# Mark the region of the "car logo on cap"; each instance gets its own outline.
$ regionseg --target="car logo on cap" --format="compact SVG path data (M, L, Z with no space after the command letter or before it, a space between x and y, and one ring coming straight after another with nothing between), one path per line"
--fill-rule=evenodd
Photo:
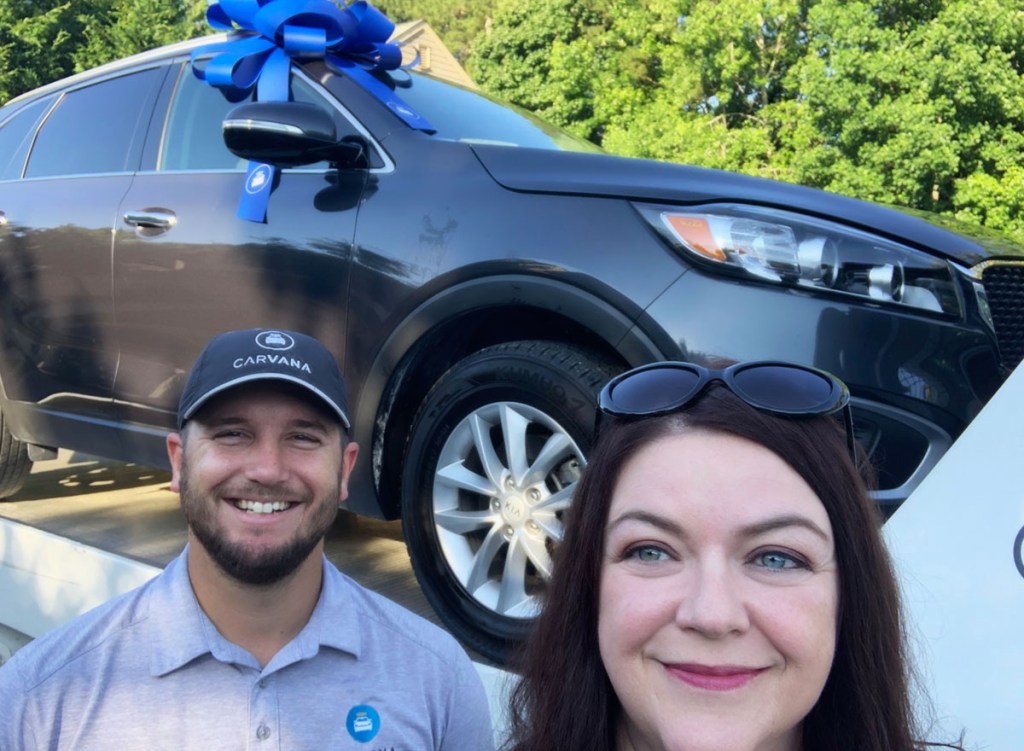
M289 335L283 332L277 331L265 331L257 335L256 340L257 345L265 349L279 351L283 351L291 349L295 344L294 339Z

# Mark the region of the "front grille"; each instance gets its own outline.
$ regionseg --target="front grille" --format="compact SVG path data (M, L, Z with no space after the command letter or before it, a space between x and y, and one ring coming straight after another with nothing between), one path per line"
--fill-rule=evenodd
M991 312L999 346L1002 365L1011 370L1019 364L1024 356L1024 263L995 261L987 264L982 273L983 283Z

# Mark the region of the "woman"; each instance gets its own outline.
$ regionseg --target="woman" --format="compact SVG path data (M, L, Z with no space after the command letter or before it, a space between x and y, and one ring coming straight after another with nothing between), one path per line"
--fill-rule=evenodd
M767 362L710 370L684 363L654 363L616 377L601 392L600 436L576 493L543 612L520 665L523 678L513 696L511 748L515 751L686 751L803 750L909 751L915 749L897 584L879 533L880 520L858 467L845 385L827 373L791 364Z

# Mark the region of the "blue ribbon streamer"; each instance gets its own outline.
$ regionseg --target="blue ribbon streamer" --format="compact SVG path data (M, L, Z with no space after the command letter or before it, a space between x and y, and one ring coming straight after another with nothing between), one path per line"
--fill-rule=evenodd
M288 101L290 97L290 70L293 59L323 59L335 69L351 78L384 104L413 129L434 132L430 124L407 105L386 85L371 74L375 71L394 70L401 67L401 47L388 41L395 26L384 14L363 0L343 8L329 0L211 0L205 15L210 26L219 31L236 32L227 41L195 49L191 57L193 73L200 79L221 90L230 101L240 101L248 97L255 86L257 101ZM249 190L254 174L259 182L264 170L256 171L260 163L250 162L238 212L240 217L259 222L265 221L267 203L272 185L276 183L277 167L270 166L272 179L261 183L266 189L255 192ZM213 57L206 66L198 65L197 60L212 53Z

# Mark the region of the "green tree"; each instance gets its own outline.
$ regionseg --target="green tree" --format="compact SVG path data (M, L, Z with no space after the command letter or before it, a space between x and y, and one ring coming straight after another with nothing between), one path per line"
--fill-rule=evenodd
M579 69L568 47L585 46L601 29L605 18L592 7L592 0L523 0L505 3L496 8L493 29L476 43L469 71L484 88L553 122L578 131L582 123L592 116L592 96L587 85L580 86Z
M786 141L795 180L851 195L933 211L950 212L1016 233L1024 230L1019 168L1024 152L1024 79L1020 54L1024 40L1024 3L989 0L930 3L931 17L919 14L912 23L867 3L824 0L810 14L808 51L794 71L792 86L801 96L793 109ZM985 193L994 181L1000 189Z
M621 154L698 162L706 150L717 166L749 165L749 157L764 163L773 151L770 124L761 118L763 109L785 99L784 76L799 56L798 42L806 9L799 0L717 0L664 0L593 2L566 0L553 3L530 0L503 6L496 14L493 32L478 43L471 73L487 88ZM725 151L729 154L721 164L713 155ZM747 159L735 155L739 145Z
M88 0L61 2L42 0L0 0L0 103L25 91L74 72L74 54L80 43L85 20L96 5Z
M163 0L108 0L84 21L83 44L73 55L76 69L83 70L142 51L206 34L212 31L205 21L205 11L207 4L205 0L178 0L174 3Z
M23 92L84 69L153 47L205 33L209 30L202 20L206 5L205 0L180 0L168 3L155 0L78 0L63 2L51 0L0 0L0 103Z
M661 12L663 25L674 19L674 28L659 52L663 73L648 104L625 118L612 118L603 145L610 150L629 155L671 160L785 178L790 175L780 157L778 131L792 95L786 84L788 71L799 61L806 25L807 3L794 0L723 0L719 2L691 0L663 5Z
M675 24L673 14L660 12L672 4L663 0L639 4L631 0L528 0L506 3L496 8L493 28L475 45L469 73L486 89L584 137L600 143L609 124L615 120L629 119L637 108L646 104L662 77L661 53Z

